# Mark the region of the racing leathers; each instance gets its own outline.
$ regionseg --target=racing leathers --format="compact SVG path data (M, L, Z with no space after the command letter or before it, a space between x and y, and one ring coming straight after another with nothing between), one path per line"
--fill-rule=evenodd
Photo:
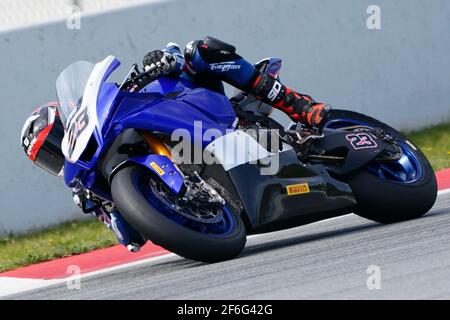
M251 63L236 53L236 47L211 37L205 37L204 40L198 40L188 43L183 54L177 44L169 43L165 49L150 52L142 59L145 70L152 70L160 75L165 75L186 77L193 81L197 86L204 87L224 93L223 81L241 90L252 94L261 101L281 110L287 114L295 121L311 127L320 127L330 109L324 103L316 103L310 96L301 94L282 84L279 80L270 74L262 73Z

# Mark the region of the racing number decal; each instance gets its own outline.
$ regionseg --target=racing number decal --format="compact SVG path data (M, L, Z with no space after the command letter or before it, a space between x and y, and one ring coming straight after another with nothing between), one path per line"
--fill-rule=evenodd
M73 152L74 151L77 139L83 131L86 128L89 121L88 110L88 108L85 108L81 113L74 117L74 118L70 123L70 125L68 131L68 146L69 156L72 156Z
M355 150L362 149L371 148L375 148L378 146L370 134L366 133L356 133L354 134L350 134L346 136L346 138L350 143Z

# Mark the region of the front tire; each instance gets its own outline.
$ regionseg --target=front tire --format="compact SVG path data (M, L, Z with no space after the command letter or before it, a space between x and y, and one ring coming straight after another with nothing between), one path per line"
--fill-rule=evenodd
M235 258L243 249L246 242L246 230L240 217L228 205L223 208L231 228L224 234L213 234L203 233L179 223L173 218L177 213L165 214L164 211L170 211L172 208L165 208L163 203L158 201L157 197L151 197L151 188L147 189L145 181L149 179L158 179L149 173L149 170L139 166L130 166L121 170L114 176L111 186L112 196L116 205L124 218L137 230L154 243L172 252L189 259L205 262L215 262Z
M421 151L399 132L387 125L375 119L359 113L342 110L333 110L328 120L327 127L334 127L338 126L340 122L346 125L352 124L356 125L361 124L376 128L380 128L398 140L403 142L402 149L408 149L408 153L416 160L418 175L409 181L402 182L389 179L385 174L377 175L375 170L370 171L365 168L347 177L347 182L353 191L358 204L355 213L368 219L384 224L398 222L417 218L425 214L431 209L435 202L437 197L437 184L434 172L429 162Z

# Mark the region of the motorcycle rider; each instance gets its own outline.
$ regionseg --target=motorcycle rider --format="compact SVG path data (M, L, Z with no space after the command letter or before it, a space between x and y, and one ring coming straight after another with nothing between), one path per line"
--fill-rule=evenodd
M150 72L154 79L163 76L185 77L198 86L224 93L223 81L228 83L243 91L253 94L262 101L287 113L292 119L312 128L320 127L326 118L329 108L324 103L317 103L309 96L300 94L287 87L274 77L268 74L264 74L257 70L255 66L237 54L235 47L212 37L205 37L204 40L198 40L188 43L182 55L179 46L174 43L169 43L165 49L150 51L143 59L144 69ZM64 166L65 160L61 150L61 144L64 134L63 126L57 110L57 102L45 104L34 111L24 124L21 136L21 144L29 159L42 168L55 175L61 175ZM115 208L95 208L91 213L110 228L115 234L119 242L132 252L137 252L147 241L130 226ZM91 202L81 186L74 186L72 190L75 203L86 212L85 207Z
M145 70L155 70L155 78L161 75L185 77L193 81L196 85L224 93L222 81L227 83L241 90L252 94L260 100L286 113L295 121L310 127L321 127L329 111L329 107L322 103L316 103L310 96L301 94L284 85L277 79L269 74L262 74L254 65L237 54L235 47L212 37L205 37L204 40L191 41L186 46L183 55L177 43L169 43L165 49L151 51L142 59Z

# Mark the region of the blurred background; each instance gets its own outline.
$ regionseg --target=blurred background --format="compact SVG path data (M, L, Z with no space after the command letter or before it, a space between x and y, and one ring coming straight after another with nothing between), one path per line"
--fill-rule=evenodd
M124 7L147 2L155 2L160 0L0 0L0 30L15 28L33 25L40 23L45 23L54 20L66 18L71 11L71 6L75 6L79 8L81 13L92 13Z
M0 122L2 155L0 159L0 236L38 229L83 216L72 202L70 193L61 180L50 176L32 165L20 147L20 130L25 119L37 105L55 100L54 82L64 67L77 60L99 61L109 54L115 55L123 63L114 77L122 79L133 62L141 62L145 52L163 47L170 41L179 43L183 47L187 42L210 35L235 45L241 55L255 62L267 56L277 56L283 59L282 78L286 84L334 107L354 110L366 113L402 130L415 130L450 121L450 1L446 0L369 0L152 0L0 0L0 71L1 113Z

